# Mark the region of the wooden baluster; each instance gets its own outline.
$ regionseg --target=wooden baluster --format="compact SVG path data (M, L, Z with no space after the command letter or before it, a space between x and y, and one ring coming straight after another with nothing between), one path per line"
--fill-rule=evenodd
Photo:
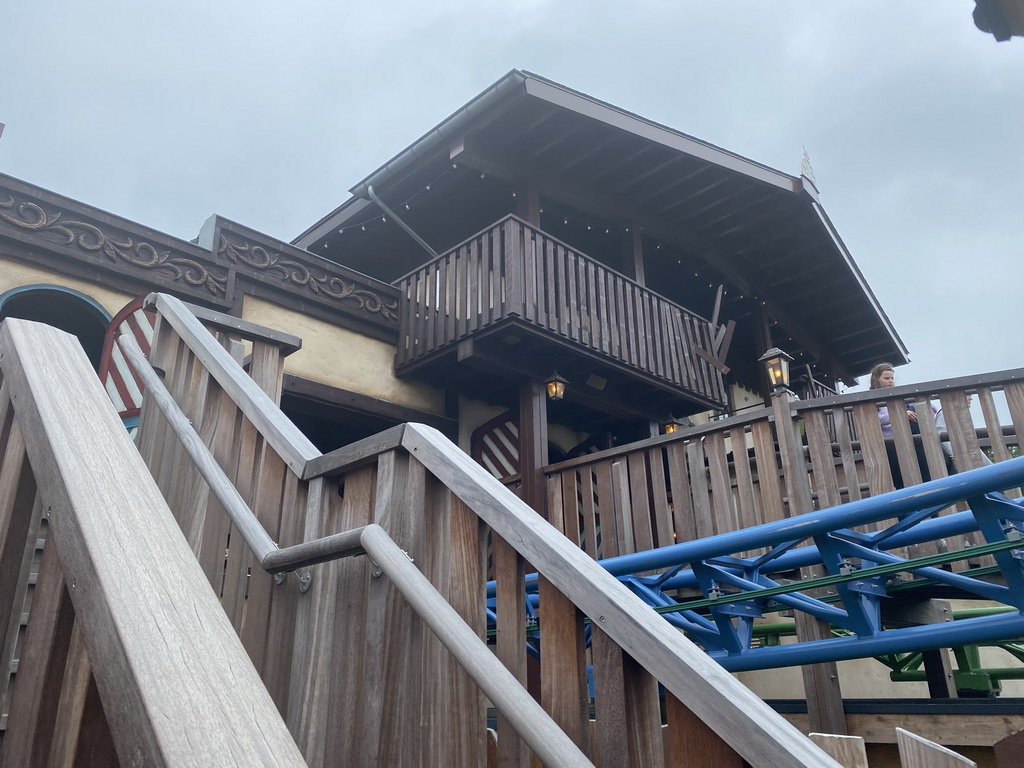
M356 768L370 767L366 761L366 744L363 737L366 727L364 715L373 709L369 705L365 665L360 660L366 649L367 611L372 565L367 558L351 558L338 561L336 599L329 621L333 621L333 651L328 655L330 691L324 707L331 719L328 727L324 761L325 766L347 765ZM350 530L372 522L372 503L375 481L375 466L352 471L346 477L337 531ZM414 728L418 719L409 724Z
M713 766L717 768L750 768L746 762L707 725L673 694L666 692L665 699L667 726L665 741L667 764L677 768L702 768Z
M686 447L682 441L673 441L667 445L666 449L668 460L669 480L671 488L672 507L675 537L677 543L695 540L697 536L694 506L690 491L690 483L686 463Z
M497 534L492 533L496 587L496 655L522 685L527 686L526 624L527 616L525 598L525 560ZM519 736L499 713L498 717L500 737L497 742L498 768L525 768L529 765L530 751Z
M70 648L74 621L74 610L66 588L57 548L51 544L44 548L18 669L18 681L9 708L10 712L0 755L0 767L5 768L19 768L23 766L46 765L55 728L66 664Z

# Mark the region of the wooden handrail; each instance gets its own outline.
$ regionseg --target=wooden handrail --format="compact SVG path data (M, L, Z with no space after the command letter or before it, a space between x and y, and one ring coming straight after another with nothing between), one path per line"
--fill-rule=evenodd
M305 766L305 761L199 567L169 509L118 418L75 337L47 326L9 318L0 329L0 364L49 522L52 536L114 741L122 764L171 765Z
M178 439L252 550L260 566L270 573L278 573L346 557L368 554L397 587L407 601L470 675L531 748L547 765L593 767L588 759L490 651L482 641L380 526L373 524L279 549L232 484L149 365L133 336L122 336L119 342L129 362L143 380L148 396L153 398ZM354 465L365 463L366 454L361 452ZM372 444L377 455L381 441ZM390 445L394 438L388 437L383 442ZM353 461L342 465L351 468Z
M651 609L563 535L552 535L551 526L461 450L432 428L418 424L408 424L402 445L506 541L515 541L517 551L602 629L749 763L764 768L828 768L837 764L801 733L667 622L651 620Z
M180 300L166 294L151 294L147 301L174 330L198 357L209 372L295 473L300 476L307 461L321 454L311 442L295 425L282 414L274 402L249 377L237 375L238 366L228 353Z
M238 405L261 432L267 427L277 430L267 438L299 478L313 478L350 471L400 447L462 501L481 520L528 561L628 654L645 668L739 755L759 768L806 767L825 768L835 764L789 724L682 635L652 614L649 608L436 430L415 423L326 456L288 446L289 432L280 428L278 411L269 398L255 394L239 378L244 375L197 322L188 322L184 308L160 297L156 300L175 316L171 323L205 364L225 391L246 401ZM508 702L509 689L520 697L526 694L508 671L476 673L466 651L483 644L467 625L452 650L512 725L540 758L553 765L589 764L579 751L557 727L548 734L549 715L532 710L529 701ZM261 561L277 569L318 562L339 554L357 554L360 547L376 560L385 558L387 545L379 542L383 529L374 525L305 542L290 549L295 559L284 562L288 548L270 553ZM428 582L412 587L419 571L392 550L398 589L413 602L432 596L416 610L431 627L434 619L421 612L444 609L429 606L435 592ZM444 622L438 625L439 638L451 630L452 617L444 612ZM496 689L485 678L503 681ZM398 496L385 503L402 503ZM485 647L482 652L498 663Z

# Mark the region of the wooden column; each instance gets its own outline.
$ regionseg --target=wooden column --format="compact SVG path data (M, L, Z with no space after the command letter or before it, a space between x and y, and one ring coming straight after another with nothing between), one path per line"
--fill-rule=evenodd
M773 393L771 400L788 502L787 517L814 511L803 447L790 406L792 393L783 388ZM811 731L824 733L844 735L847 730L836 662L801 666ZM798 610L795 615L798 642L821 640L832 637L828 623ZM825 572L819 567L805 570L805 575L812 578Z
M519 397L519 432L520 470L522 479L521 498L534 509L547 519L546 509L546 490L541 468L547 464L547 447L548 443L547 426L546 392L544 383L536 380L529 380L521 383Z
M516 215L528 223L536 227L540 227L540 196L539 191L534 184L528 183L524 192L517 195L516 202Z
M646 285L643 255L642 236L639 228L631 226L629 231L622 236L622 268L624 273L632 278L641 285Z

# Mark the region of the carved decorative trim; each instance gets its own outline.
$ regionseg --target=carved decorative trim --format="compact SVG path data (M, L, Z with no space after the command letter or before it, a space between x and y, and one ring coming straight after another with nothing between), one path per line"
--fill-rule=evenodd
M49 212L37 203L9 196L0 199L0 219L22 231L43 237L61 246L74 248L93 256L102 254L114 265L129 266L158 273L160 277L182 282L191 287L204 289L215 297L222 298L226 295L228 274L227 270L213 272L200 262L166 249L162 250L150 242L143 240L136 241L125 232L110 233L91 223L69 219L61 212Z
M245 239L228 238L222 229L218 234L216 251L218 256L226 258L235 265L242 265L262 276L270 276L291 287L306 290L317 296L329 297L337 300L354 302L359 309L393 322L398 321L398 302L367 288L360 288L356 282L347 280L322 270L315 270L298 260Z

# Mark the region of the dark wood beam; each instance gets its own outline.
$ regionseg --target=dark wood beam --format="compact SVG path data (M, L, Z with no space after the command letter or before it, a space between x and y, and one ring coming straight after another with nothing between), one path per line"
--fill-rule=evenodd
M457 420L451 418L376 398L360 393L335 387L291 374L285 374L283 381L283 393L316 401L324 407L366 414L397 423L415 422L427 424L437 429L449 437L457 436L458 428Z

